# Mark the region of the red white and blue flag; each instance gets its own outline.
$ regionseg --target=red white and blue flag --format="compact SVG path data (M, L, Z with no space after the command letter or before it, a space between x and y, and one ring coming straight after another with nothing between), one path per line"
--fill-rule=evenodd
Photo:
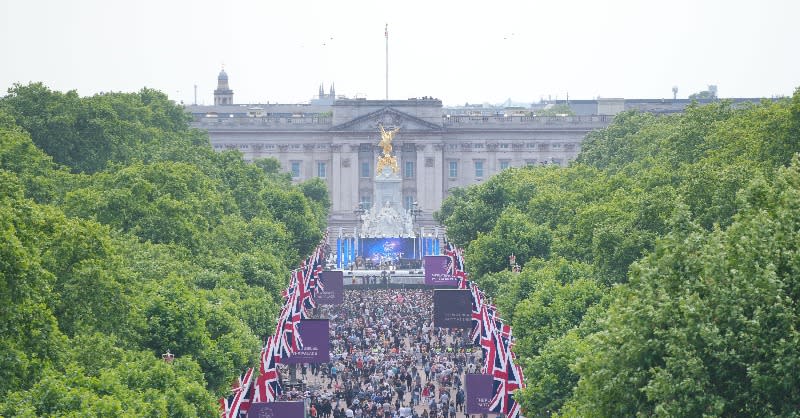
M240 413L248 410L250 403L249 397L253 374L253 368L250 368L235 381L232 387L231 394L226 398L220 398L221 414L222 418L240 418Z
M259 367L260 374L254 387L253 402L274 402L282 392L282 390L276 365L277 357L275 353L276 342L279 337L275 335L268 338L266 346L262 350L261 354L260 369Z
M513 352L514 340L511 327L505 324L500 317L496 306L491 303L475 283L469 281L464 268L463 251L456 247L448 244L444 253L451 258L451 267L450 274L459 277L459 288L470 290L472 302L472 320L473 326L470 337L474 345L480 346L484 356L481 372L493 376L493 391L494 395L490 401L490 408L493 412L506 414L508 418L518 418L520 414L520 406L514 399L514 393L525 386L521 367L513 362L516 358Z

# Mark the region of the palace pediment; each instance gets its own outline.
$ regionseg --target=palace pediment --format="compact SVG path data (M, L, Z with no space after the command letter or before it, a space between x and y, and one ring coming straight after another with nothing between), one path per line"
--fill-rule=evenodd
M415 116L399 111L391 107L386 107L364 115L359 116L351 120L332 127L329 131L338 132L336 131L355 132L377 132L380 125L389 128L399 127L401 132L420 131L442 131L442 126L425 120Z

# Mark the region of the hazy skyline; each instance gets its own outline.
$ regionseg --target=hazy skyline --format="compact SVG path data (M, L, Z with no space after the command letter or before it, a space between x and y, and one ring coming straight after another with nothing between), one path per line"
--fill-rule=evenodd
M136 91L145 86L163 91L178 102L193 103L193 85L197 85L197 103L212 104L217 75L224 63L236 103L296 103L310 100L323 82L326 92L334 81L337 94L383 100L385 93L385 23L389 30L389 96L393 99L427 96L439 97L447 106L469 103L533 102L545 98L591 99L595 97L672 98L671 88L677 85L679 99L717 84L720 97L767 97L791 94L800 84L800 58L796 52L797 31L793 22L800 13L800 1L675 1L667 2L623 1L512 1L500 3L460 1L343 1L339 2L195 1L22 1L0 0L0 86L4 92L15 83L40 81L56 91L76 90L83 96L103 91Z

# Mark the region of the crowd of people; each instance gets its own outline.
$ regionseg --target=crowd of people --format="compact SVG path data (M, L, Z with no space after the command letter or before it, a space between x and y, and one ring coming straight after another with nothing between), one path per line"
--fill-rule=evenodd
M298 366L296 372L305 387L288 390L281 396L282 400L309 399L309 416L324 418L460 418L465 417L465 389L463 385L464 373L479 372L480 351L469 344L466 338L467 330L435 328L432 322L432 289L380 289L358 290L347 289L343 305L320 307L317 317L330 319L331 362Z

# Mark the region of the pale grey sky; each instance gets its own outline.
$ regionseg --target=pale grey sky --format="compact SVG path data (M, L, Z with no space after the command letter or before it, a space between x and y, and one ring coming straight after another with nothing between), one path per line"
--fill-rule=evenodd
M385 96L385 23L389 25L389 97L397 99L425 96L439 97L446 104L513 101L532 102L544 98L590 99L595 97L670 98L672 86L678 86L680 99L715 83L721 97L766 97L791 94L800 84L800 56L798 52L800 0L718 1L694 0L647 1L623 0L472 1L410 0L333 1L207 0L176 1L60 0L0 0L0 86L4 93L14 83L41 81L54 90L77 90L82 96L104 91L135 91L145 86L161 90L177 101L193 102L193 85L197 85L198 103L212 103L217 74L224 63L236 103L305 102L317 93L319 84L335 82L336 94L381 99Z

